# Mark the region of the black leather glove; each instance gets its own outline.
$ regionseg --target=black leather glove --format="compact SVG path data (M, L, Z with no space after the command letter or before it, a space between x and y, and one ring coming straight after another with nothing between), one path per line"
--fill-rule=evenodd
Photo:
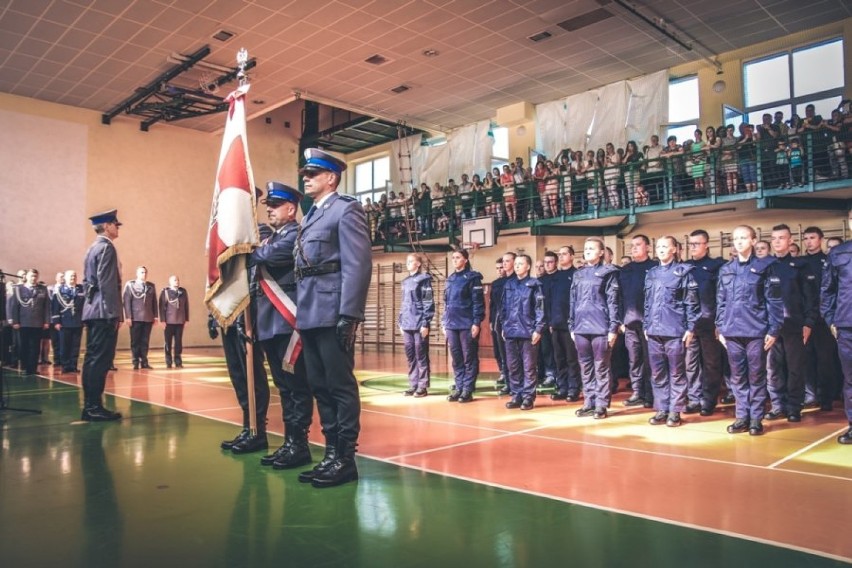
M235 320L234 326L237 332L238 336L243 344L253 342L246 332L244 320L242 318Z
M219 337L219 333L216 320L211 314L208 318L208 332L209 336L213 341Z
M336 331L338 342L342 350L347 353L353 352L355 343L358 324L358 320L345 316L340 316L336 327Z

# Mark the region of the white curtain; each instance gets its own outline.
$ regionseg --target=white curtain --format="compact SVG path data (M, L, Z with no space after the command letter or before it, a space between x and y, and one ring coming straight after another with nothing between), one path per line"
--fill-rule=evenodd
M448 157L448 176L458 182L462 173L472 174L477 173L482 177L486 171L489 171L493 152L493 138L489 136L490 124L489 119L458 128L450 132L447 137Z
M411 189L407 183L404 187L402 182L408 182L417 187L423 180L421 179L427 155L427 148L421 146L422 134L418 134L395 140L391 144L390 157L390 174L393 190L405 189L407 195ZM410 171L402 168L411 168Z
M581 150L586 148L586 139L588 131L593 119L598 100L598 90L592 90L581 93L569 97L565 99L567 114L566 145L575 150Z
M548 158L554 159L561 150L567 147L577 148L569 144L569 117L567 99L562 99L536 105L536 119L535 123L536 133L536 148L545 153Z
M589 149L603 148L607 143L611 142L617 147L623 147L626 142L625 123L626 125L628 96L626 81L620 81L605 86L599 89L599 95L594 117L594 122L589 139Z
M425 148L423 167L417 181L421 183L427 183L431 186L436 182L445 185L449 177L449 148L447 144Z
M626 140L635 140L640 149L646 144L650 143L650 136L654 134L661 135L661 125L668 123L668 90L669 80L667 70L655 73L627 81L629 97L626 131Z

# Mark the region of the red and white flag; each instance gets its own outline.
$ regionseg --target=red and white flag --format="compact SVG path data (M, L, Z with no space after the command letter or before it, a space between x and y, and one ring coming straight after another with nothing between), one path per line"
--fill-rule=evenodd
M205 300L208 309L223 327L230 325L249 304L249 278L244 255L249 254L259 242L257 226L253 176L249 158L246 134L245 98L249 88L248 84L241 86L226 98L230 105L227 117L214 190L207 241L208 272Z

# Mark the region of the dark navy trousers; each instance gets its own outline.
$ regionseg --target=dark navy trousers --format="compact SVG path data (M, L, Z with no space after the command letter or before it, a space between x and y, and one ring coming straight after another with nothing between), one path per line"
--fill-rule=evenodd
M709 409L714 409L718 401L722 381L723 349L715 334L715 326L705 327L696 327L692 342L686 347L685 360L685 369L688 386L688 402L692 404L701 404L702 408Z
M478 346L478 338L473 338L469 327L461 330L446 329L446 334L451 357L454 374L454 389L460 392L466 391L475 392L475 384L479 369Z
M85 402L87 404L101 404L107 375L115 353L118 330L117 319L95 319L86 322L87 332L86 352L84 358L82 373L82 380Z
M299 356L292 372L284 369L284 359L292 334L278 334L272 338L261 342L275 385L278 389L281 400L283 422L286 429L306 430L310 427L313 415L313 396L307 378L304 355Z
M404 347L409 369L408 373L409 385L410 389L418 389L430 387L429 337L423 338L419 330L413 331L403 330L404 343Z
M687 380L685 366L685 359L686 349L681 337L648 336L649 360L654 397L654 406L657 411L670 412L684 412L687 401Z
M59 331L60 359L63 371L73 371L78 369L80 350L83 328L79 327L76 328L63 326Z
M500 324L495 323L491 331L493 351L494 357L497 363L500 374L505 378L507 376L506 355L506 348L504 339L502 337L502 332Z
M769 354L767 361L768 387L768 392L772 410L782 411L788 414L799 414L804 403L805 389L804 377L805 353L805 347L802 336L802 327L785 323L782 327L779 335Z
M552 346L551 333L549 328L545 327L542 332L541 342L539 342L538 359L537 378L541 380L556 376L556 368L554 358L554 354Z
M835 355L837 348L837 343L824 320L819 320L814 326L809 341L805 347L806 355L806 374L805 399L809 402L817 402L826 403L832 401L836 383Z
M591 408L605 408L609 406L611 396L610 383L610 362L612 351L608 343L606 335L575 334L575 340L582 379L584 399L585 397L584 407Z
M765 413L765 406L768 396L767 391L766 354L764 350L764 338L726 338L728 358L731 370L731 388L735 398L735 413L737 419L752 420L762 420Z
M646 401L651 401L653 397L650 380L650 368L648 362L648 346L642 323L636 322L625 326L624 338L629 360L629 374L631 385L634 395Z
M848 422L852 425L852 328L838 328L838 335L837 340L839 357L844 376L843 395L844 406Z
M512 397L516 399L535 399L536 365L538 353L538 345L532 345L531 339L515 339L509 338L505 340L507 360L509 389Z
M244 428L248 428L250 424L249 414L248 379L247 366L246 345L235 326L229 326L223 330L222 335L223 347L227 369L238 402L242 410L242 424ZM259 431L265 431L270 395L269 385L264 363L264 356L262 350L258 348L253 348L253 371L255 402L255 415Z
M556 374L556 391L571 395L578 395L581 388L580 372L576 347L569 331L555 328L551 332L551 336Z

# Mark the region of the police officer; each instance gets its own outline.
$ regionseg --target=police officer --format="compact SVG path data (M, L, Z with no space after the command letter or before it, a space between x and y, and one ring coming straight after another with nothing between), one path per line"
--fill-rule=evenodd
M716 298L718 274L719 270L726 262L720 258L714 258L709 255L709 234L703 229L691 231L687 243L692 258L686 262L695 268L691 274L698 286L698 293L701 313L695 324L693 340L686 345L685 368L688 385L688 401L685 411L686 415L699 412L701 416L713 415L718 400L722 381L723 349L716 336Z
M733 229L732 242L737 256L720 269L717 296L717 312L716 321L720 341L726 346L731 369L731 384L736 400L735 405L736 419L726 430L732 434L748 431L751 436L762 435L764 430L762 422L767 398L766 383L766 352L771 349L779 334L783 318L783 304L781 298L780 279L772 273L771 266L777 261L772 257L758 258L754 252L754 246L757 241L755 230L746 224Z
M253 269L253 278L257 284L255 299L256 303L255 334L265 353L274 382L280 394L285 435L284 444L271 454L261 459L261 465L271 465L276 469L289 469L306 465L312 461L308 441L308 430L312 422L313 401L305 370L304 357L300 356L300 339L294 327L297 314L295 303L296 293L294 246L298 230L296 215L302 195L297 189L272 180L267 185L267 197L262 202L266 207L269 223L274 232L250 255L248 265ZM232 452L236 453L264 446L266 441L265 421L258 422L257 435L233 446Z
M178 368L183 367L182 360L182 338L185 324L189 322L189 309L188 294L185 288L181 287L179 279L176 275L170 275L169 280L169 286L162 289L159 298L159 313L161 322L164 329L164 347L165 359L167 368L171 368L173 363Z
M542 331L542 338L539 344L538 353L538 358L537 379L542 388L551 388L556 386L556 370L555 355L553 351L552 338L549 325L546 325ZM542 260L536 262L536 272L535 276L543 286L548 285L546 282L550 281L557 271L557 254L552 251L546 251Z
M77 283L77 273L73 270L69 270L64 273L64 283L55 290L52 298L51 319L59 333L60 350L55 356L59 358L63 373L79 373L78 364L82 334L82 312L85 299L83 287Z
M330 487L358 479L358 472L354 457L360 430L360 403L358 387L354 374L354 345L358 323L364 319L366 300L372 274L370 234L363 209L357 199L337 193L345 163L320 149L305 150L306 165L299 171L303 177L305 193L315 202L303 219L297 239L296 262L298 323L310 386L316 399L326 445L325 457L313 470L301 473L298 480L312 483L314 487Z
M53 352L53 367L61 367L61 355L60 336L59 329L52 317L53 297L61 288L65 281L65 272L57 272L55 276L55 280L54 284L48 287L49 300L51 311L50 338L51 347Z
M20 357L24 373L31 376L36 373L39 360L41 342L44 331L48 329L50 322L50 302L47 287L38 283L38 271L32 268L27 270L23 284L15 286L8 316L8 320L13 329L18 331L20 339Z
M431 274L421 271L423 263L423 256L417 253L407 255L406 264L409 275L402 282L402 302L398 319L398 324L404 339L404 347L408 365L409 388L404 392L405 396L423 397L427 396L430 383L429 336L431 322L435 312Z
M451 355L454 374L454 384L447 399L452 402L466 403L472 401L479 366L478 353L478 337L481 323L484 317L484 301L481 274L470 269L468 251L462 249L452 253L451 258L454 272L448 276L445 283L444 312L442 325Z
M89 247L84 260L84 288L86 300L83 306L83 320L87 330L86 352L84 358L82 378L84 393L83 421L109 421L121 419L121 413L111 411L103 407L102 400L106 377L115 351L118 328L122 317L121 282L118 259L113 240L117 238L121 224L117 218L117 210L112 210L89 217L97 236L93 244Z
M593 237L584 242L584 258L587 264L574 275L571 291L569 327L577 349L583 385L584 405L574 413L579 417L593 416L596 420L606 418L611 396L610 383L610 362L612 351L622 319L622 302L618 267L604 262L605 246L601 239Z
M130 321L130 334L133 369L149 369L148 356L151 330L158 317L157 293L154 284L147 281L147 267L139 266L136 271L136 279L126 282L123 293L123 299L125 318Z
M499 329L499 323L498 318L500 299L501 299L507 276L503 266L503 256L496 259L495 269L498 276L491 283L489 294L489 321L492 340L493 353L500 374L496 382L497 387L501 389L506 386L505 342L502 338L502 334ZM507 253L513 256L512 262L514 262L514 253Z
M833 247L828 255L822 275L821 292L821 314L825 321L836 334L842 370L844 374L843 397L845 411L850 428L837 438L838 443L846 445L852 444L852 241Z
M687 405L687 380L685 370L685 349L693 340L695 325L700 315L700 305L698 295L698 286L691 274L696 267L676 261L678 246L677 240L671 236L663 236L656 241L656 255L660 264L650 270L645 280L643 328L648 341L650 366L654 393L654 403L657 413L648 421L652 425L665 424L669 427L677 427L682 423L681 416Z
M561 247L558 251L557 270L541 283L545 298L545 317L550 333L555 366L556 380L555 392L551 394L551 400L565 400L572 402L579 400L580 384L580 374L576 348L569 329L571 287L576 270L573 265L574 259L574 249L570 245Z
M804 374L805 348L818 315L818 304L819 284L805 259L791 257L789 249L792 239L791 230L785 223L772 227L771 244L778 262L772 266L773 274L780 279L784 312L784 318L778 337L771 350L767 361L768 391L771 407L766 416L768 420L779 419L786 415L788 422L800 422L805 391Z
M630 380L633 393L623 404L628 407L635 406L653 407L653 394L650 381L650 368L648 362L648 346L643 327L644 289L646 274L659 263L649 258L650 241L646 235L638 234L631 239L631 251L632 261L622 268L619 277L624 305L624 322L621 327L628 355Z

